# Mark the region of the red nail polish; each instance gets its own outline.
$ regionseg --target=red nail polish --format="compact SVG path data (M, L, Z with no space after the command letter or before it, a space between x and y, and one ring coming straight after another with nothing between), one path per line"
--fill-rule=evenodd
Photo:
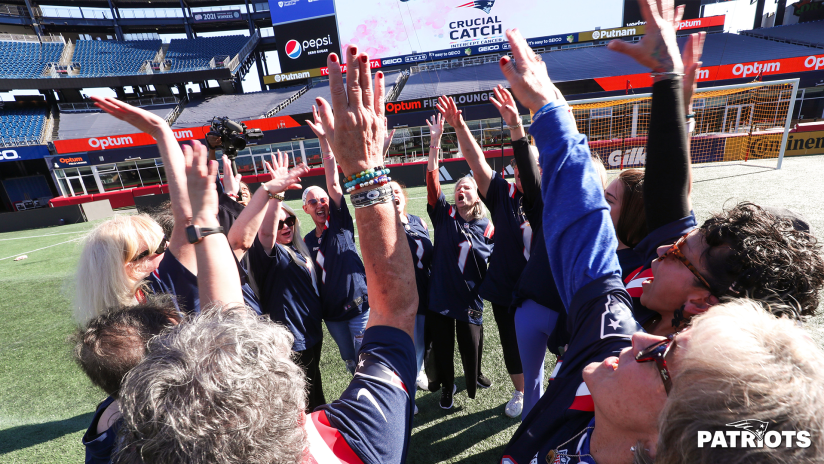
M384 75L382 71L380 71L377 73L377 77L382 78L384 77Z
M353 56L356 55L357 55L357 47L354 47L354 46L350 48L350 52Z
M338 62L338 58L336 54L334 53L333 52L330 56L330 60L333 62Z
M361 61L364 63L367 63L368 61L368 57L365 55L361 57Z

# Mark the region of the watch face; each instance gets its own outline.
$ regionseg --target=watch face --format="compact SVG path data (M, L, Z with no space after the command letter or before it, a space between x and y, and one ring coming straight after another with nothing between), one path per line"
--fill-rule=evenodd
M186 233L188 241L193 244L197 242L198 242L199 239L197 231L194 225L191 225L186 228Z

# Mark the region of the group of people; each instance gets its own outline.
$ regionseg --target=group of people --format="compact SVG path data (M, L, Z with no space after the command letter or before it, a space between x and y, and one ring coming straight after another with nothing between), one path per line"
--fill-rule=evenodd
M788 210L745 202L716 213L699 226L692 211L688 120L704 34L692 34L682 55L674 36L681 11L671 0L638 0L648 27L640 43L613 41L609 48L629 55L650 68L654 81L645 171L626 170L610 183L542 62L517 30L506 31L512 53L499 61L513 94L499 86L493 99L512 138L514 183L508 182L487 163L454 101L442 96L429 123L431 138L426 178L429 221L406 212L406 192L383 165L387 136L382 72L372 78L368 56L352 46L328 57L331 103L318 97L310 125L320 139L327 186L303 189L303 207L315 226L303 237L294 211L283 203L285 190L299 189L305 165L289 169L286 155L274 156L266 168L272 175L240 208L233 204L240 180L226 172L221 183L211 150L197 141L181 147L163 119L113 99L96 99L97 106L157 139L169 184L171 203L152 215L120 216L96 227L85 242L77 279L75 314L79 327L74 355L91 380L107 393L83 439L89 462L164 463L405 462L414 415L416 386L441 393L440 407L451 409L457 389L453 361L456 338L470 399L491 383L481 371L484 300L491 303L514 392L504 413L523 420L498 460L502 463L814 462L824 453L824 354L799 325L817 310L824 279L824 258L804 219ZM786 439L787 446L722 447L700 442L699 434L717 432L738 421L760 421ZM438 166L444 123L451 125L473 174L457 181L451 204L439 184ZM339 399L326 403L319 364L325 322L353 379ZM559 358L547 384L542 370L547 349ZM515 99L532 113L528 136ZM354 220L358 223L359 255L355 245Z

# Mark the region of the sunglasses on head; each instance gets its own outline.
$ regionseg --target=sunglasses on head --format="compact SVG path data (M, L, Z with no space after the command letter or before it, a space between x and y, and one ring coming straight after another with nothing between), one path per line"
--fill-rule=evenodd
M167 247L167 237L164 235L163 239L157 249L152 253L148 249L140 253L132 259L132 262L135 262L145 258L152 254L159 255L165 252Z
M675 338L678 333L668 335L666 339L649 346L635 355L636 362L642 363L654 361L665 388L667 395L669 395L672 385L671 375L668 370L666 356L676 347Z
M706 279L701 275L697 269L686 257L680 248L686 240L690 233L687 233L676 242L663 254L657 259L661 262L670 256L674 257L686 266L699 281L710 290L711 294L714 294L712 287Z
M296 217L294 216L290 216L285 220L283 220L279 221L278 230L283 230L284 226L288 226L291 228L293 228L296 222Z
M323 205L327 204L328 200L328 198L324 197L319 198L321 199L313 199L307 200L307 202L306 203L312 206L316 206L319 202L322 206Z

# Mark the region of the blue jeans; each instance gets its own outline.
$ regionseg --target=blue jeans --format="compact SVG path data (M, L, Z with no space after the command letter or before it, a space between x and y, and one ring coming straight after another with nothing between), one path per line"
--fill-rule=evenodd
M358 352L361 346L369 315L368 310L350 320L342 321L325 321L328 331L338 346L341 357L345 362L348 370L353 374L355 369L356 361Z
M525 389L524 394L524 404L521 419L525 418L531 409L538 401L544 392L543 388L544 370L544 362L548 339L555 327L558 317L557 312L539 304L532 300L526 300L518 307L515 313L515 324L518 346L523 369Z
M414 337L414 343L416 351L417 370L416 375L421 369L423 365L425 350L424 329L425 315L417 315L415 320Z

